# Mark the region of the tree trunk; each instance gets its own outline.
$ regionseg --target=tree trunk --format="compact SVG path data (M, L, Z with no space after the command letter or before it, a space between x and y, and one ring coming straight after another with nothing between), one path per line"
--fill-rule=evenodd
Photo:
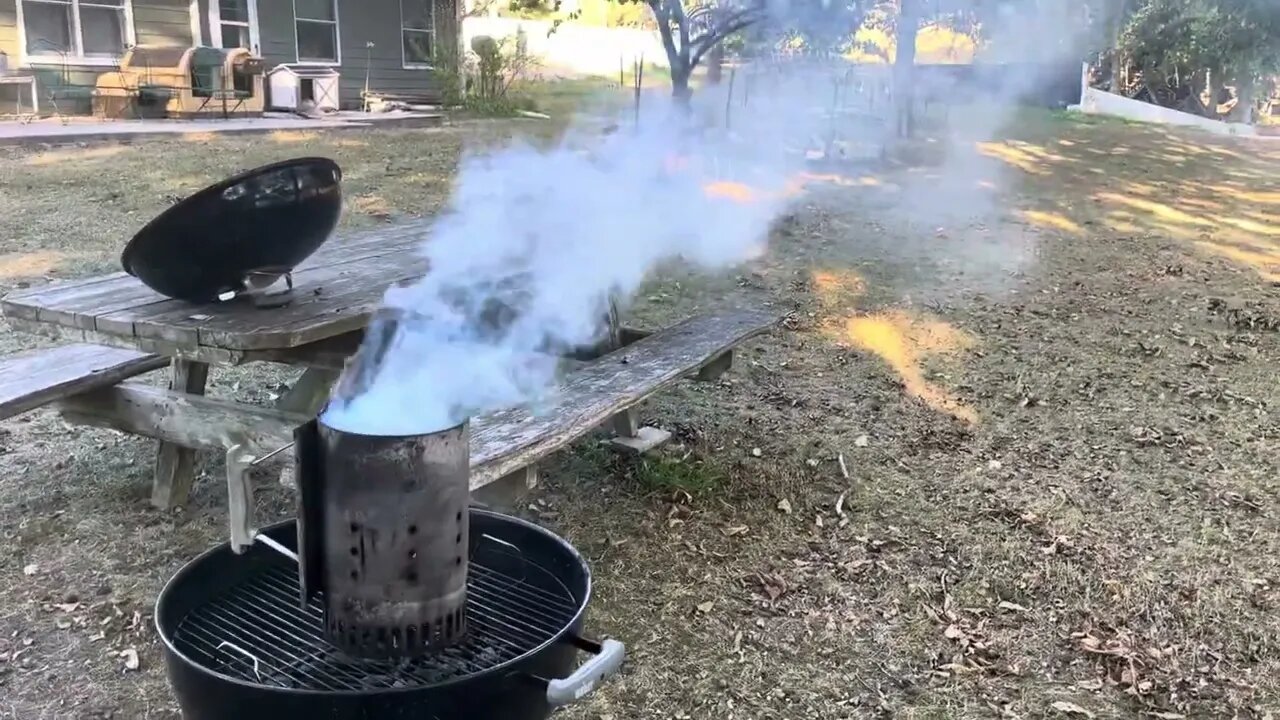
M1228 121L1243 123L1251 125L1255 123L1255 85L1250 79L1236 82L1237 92L1237 103L1228 116Z
M691 73L688 68L683 67L676 63L671 68L671 73L673 98L678 106L685 107L689 107L692 97L692 93L689 82Z
M899 137L910 137L915 132L914 104L915 76L914 69L917 37L919 28L919 0L900 0L901 4L896 29L896 52L894 68L894 94L896 109L896 124Z
M1127 0L1114 0L1114 9L1112 18L1111 65L1111 82L1110 93L1124 95L1124 58L1121 48L1122 37L1126 18Z
M706 56L707 78L708 85L717 85L721 82L724 57L724 51L721 43L717 43L711 49Z

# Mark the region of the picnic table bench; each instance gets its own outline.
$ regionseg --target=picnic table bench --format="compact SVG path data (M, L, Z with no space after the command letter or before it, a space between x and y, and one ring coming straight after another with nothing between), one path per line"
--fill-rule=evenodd
M111 428L160 440L151 500L160 509L185 504L192 483L194 450L209 449L225 452L232 545L241 549L254 539L252 468L269 461L292 440L293 430L319 412L342 368L360 344L366 322L391 284L415 280L427 271L418 248L426 225L412 224L332 240L294 272L294 298L288 306L269 309L238 301L204 307L162 297L123 273L24 290L0 299L0 308L15 329L57 334L73 344L0 358L0 419L54 402L69 422ZM774 325L777 316L758 310L733 309L697 315L652 333L617 326L601 345L565 359L567 369L554 396L536 414L525 408L513 408L472 419L472 490L480 497L508 498L535 484L538 460L601 426L612 425L617 447L642 452L664 442L670 434L638 424L634 408L652 394L684 377L712 378L730 368L734 346ZM302 367L304 372L273 408L204 397L209 368L250 362L270 362ZM168 388L128 379L168 365L171 371Z

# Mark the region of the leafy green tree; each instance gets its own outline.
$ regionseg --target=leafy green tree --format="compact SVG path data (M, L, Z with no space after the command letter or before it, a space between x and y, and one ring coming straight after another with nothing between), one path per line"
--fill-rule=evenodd
M1266 77L1280 73L1280 3L1275 0L1137 0L1138 4L1121 35L1121 49L1142 72L1150 99L1213 117L1217 115L1217 102L1224 85L1236 86L1238 93L1237 114L1247 121L1254 95ZM1207 98L1207 103L1201 101L1201 89Z

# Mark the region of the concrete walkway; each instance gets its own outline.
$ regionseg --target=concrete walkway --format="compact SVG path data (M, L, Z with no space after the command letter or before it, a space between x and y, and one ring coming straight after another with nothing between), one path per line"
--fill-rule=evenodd
M88 118L73 118L65 125L56 119L46 119L24 124L20 122L0 122L0 145L8 145L114 141L128 142L136 139L212 134L267 133L281 131L356 129L375 127L429 127L438 125L444 120L441 114L396 111L381 113L348 112L344 110L322 119L311 119L281 113L269 113L260 118L235 118L224 120L133 120L129 119L106 121Z

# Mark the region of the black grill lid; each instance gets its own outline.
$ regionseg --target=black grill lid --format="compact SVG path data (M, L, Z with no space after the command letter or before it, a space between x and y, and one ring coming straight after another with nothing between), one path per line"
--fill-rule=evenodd
M245 172L199 191L161 213L133 237L120 257L124 270L160 294L191 302L215 302L223 293L244 291L249 280L260 286L292 270L323 244L336 226L341 210L341 169L328 158L306 157L275 163Z

